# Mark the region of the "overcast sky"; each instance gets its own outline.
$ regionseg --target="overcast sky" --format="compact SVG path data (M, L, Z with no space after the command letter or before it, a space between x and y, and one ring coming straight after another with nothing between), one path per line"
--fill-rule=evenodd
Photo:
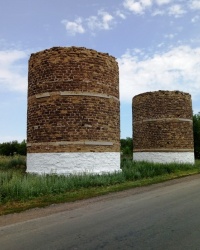
M120 74L121 127L121 138L132 137L132 114L131 107L132 97L143 92L161 90L178 90L191 93L193 102L193 110L196 115L200 110L200 0L0 0L0 104L0 142L5 142L15 140L21 141L26 138L27 87L28 61L31 54L55 46L79 46L94 49L100 52L104 52L116 57L119 64Z

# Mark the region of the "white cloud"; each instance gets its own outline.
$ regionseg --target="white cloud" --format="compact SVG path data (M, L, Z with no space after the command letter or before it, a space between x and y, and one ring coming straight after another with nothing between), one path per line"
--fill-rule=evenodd
M154 0L140 0L143 6L148 7L146 6L151 6L153 1Z
M124 4L124 7L133 12L137 14L141 14L143 13L143 9L141 4L139 3L141 2L136 2L132 0L126 0Z
M105 11L101 10L99 10L97 14L98 15L88 16L90 17L84 19L79 17L74 21L62 20L61 23L65 25L66 31L67 29L68 34L73 36L77 34L83 34L87 32L88 31L92 31L92 33L96 32L98 30L110 30L113 26L115 24L115 20L114 16ZM125 15L120 12L117 12L116 15L119 16L124 19L126 18Z
M150 11L151 15L154 16L162 15L167 14L176 18L183 16L186 12L186 10L182 0L179 1L179 4L172 4L177 1L171 0L124 0L123 3L124 8L134 13L134 14L138 14L141 15L146 13L144 12ZM192 8L196 8L196 9L200 8L200 0L192 0L190 4L191 9Z
M194 16L191 20L192 23L196 23L200 18L197 14L196 16Z
M168 11L169 15L171 15L177 18L182 16L182 15L186 13L186 12L182 7L182 6L178 4L174 4L176 5L172 5L169 9L169 13Z
M190 3L190 8L194 10L200 10L200 0L192 0Z
M114 18L113 16L108 13L103 11L99 11L99 13L97 13L101 16L102 20L102 24L101 27L102 29L106 29L106 30L111 28L112 22Z
M6 90L13 91L17 91L26 92L27 88L27 72L23 69L28 67L23 65L20 61L21 60L27 58L27 53L23 51L15 50L9 50L5 51L0 51L0 83L1 89L2 91ZM28 64L27 61L26 64Z
M78 18L74 21L73 22L66 20L62 20L61 24L62 23L64 24L66 29L69 33L69 34L74 35L77 33L81 34L85 33L85 30L82 24L82 19L80 17Z
M141 52L137 53L136 52L132 53L128 52L121 56L118 60L120 72L120 92L121 100L124 101L131 102L133 96L144 92L162 90L178 90L188 92L194 96L192 97L198 97L200 94L199 81L200 83L200 48L193 49L188 46L180 46L167 51L163 53L156 53L150 56L142 56Z
M131 0L125 0L123 4L125 8L137 14L143 14L146 8L148 8L152 6L152 0L137 0L139 1Z
M171 3L173 1L171 0L156 0L156 2L158 5L162 5Z
M111 29L113 24L114 24L114 17L110 14L109 13L102 10L99 10L97 16L91 16L88 18L87 19L87 24L89 29L93 31L97 29L102 30L107 30Z
M116 15L123 19L126 19L126 15L119 10L117 12L116 10Z
M166 13L162 10L157 9L152 12L152 16L159 16L160 15L161 16L165 14Z

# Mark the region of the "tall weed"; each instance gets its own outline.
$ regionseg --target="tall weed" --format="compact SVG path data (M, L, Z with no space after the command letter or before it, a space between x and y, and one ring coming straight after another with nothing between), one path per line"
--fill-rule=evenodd
M25 172L26 168L26 157L24 156L19 155L16 155L12 156L0 156L0 170L17 169L24 170Z
M134 162L128 159L124 159L121 164L122 171L110 174L94 175L89 174L75 175L57 175L53 174L41 175L25 173L22 171L17 171L12 168L3 168L3 170L0 170L0 203L4 203L8 201L19 200L26 200L50 194L57 194L80 189L83 188L107 186L123 183L127 181L133 181L146 178L153 177L166 174L174 173L179 171L184 170L200 169L200 160L195 165L185 164L179 164L175 163L169 164L156 164L144 162ZM16 163L13 165L16 166Z

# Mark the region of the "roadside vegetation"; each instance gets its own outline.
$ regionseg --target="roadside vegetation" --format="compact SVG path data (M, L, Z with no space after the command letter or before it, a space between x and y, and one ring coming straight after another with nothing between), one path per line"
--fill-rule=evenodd
M53 203L57 203L78 200L104 194L111 192L123 190L134 187L156 183L167 180L200 172L200 161L196 161L195 165L185 164L155 164L144 162L134 162L127 157L121 159L121 172L111 174L95 175L81 174L83 175L69 175L69 176L50 174L46 175L40 175L25 173L26 167L25 156L16 156L4 157L0 157L0 215L13 212L21 211L33 207L39 207L49 205Z
M21 168L22 172L25 172L26 170L26 156L19 155L9 156L10 157L6 156L1 156L0 154L0 176L3 169L4 171L13 170L20 170Z
M16 212L19 212L30 208L46 206L54 203L69 202L105 194L112 192L119 191L135 187L147 185L185 176L200 173L200 113L193 116L194 142L195 159L196 159L195 165L171 163L172 164L156 164L144 162L134 162L132 158L133 150L132 138L121 139L121 172L99 175L90 175L86 174L78 175L70 175L68 176L51 174L45 175L39 175L26 173L26 144L25 140L20 143L16 141L0 143L0 215Z

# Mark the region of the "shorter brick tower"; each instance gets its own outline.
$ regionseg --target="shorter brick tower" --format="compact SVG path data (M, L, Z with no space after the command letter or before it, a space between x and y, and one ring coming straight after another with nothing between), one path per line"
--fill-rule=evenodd
M37 173L62 173L66 174L77 173L98 173L120 171L120 125L119 102L119 80L118 65L115 58L105 53L101 53L94 50L78 47L54 47L31 55L29 62L28 97L27 141L27 171Z
M134 143L133 158L136 161L144 161L164 163L173 162L194 163L193 125L192 103L190 94L177 91L158 91L154 92L149 92L137 95L133 99L132 105L133 119L133 145Z

